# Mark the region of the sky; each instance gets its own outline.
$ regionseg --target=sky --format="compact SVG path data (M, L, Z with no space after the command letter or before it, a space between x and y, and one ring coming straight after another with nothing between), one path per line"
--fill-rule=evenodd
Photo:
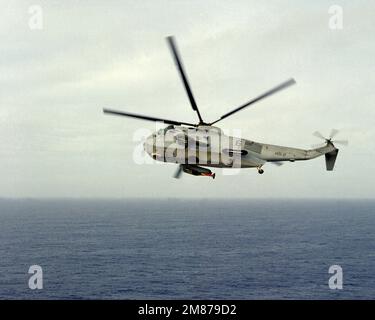
M23 198L50 198L63 197L86 198L242 198L374 198L375 98L375 42L373 42L375 1L237 1L233 3L226 1L16 1L0 0L0 175L0 197ZM170 164L138 164L134 162L134 150L140 143L134 139L139 130L153 131L156 126L152 122L102 115L103 107L197 123L196 114L192 111L165 40L168 35L175 35L200 112L206 121L212 120L293 76L297 84L220 122L220 127L228 131L241 129L241 137L260 142L307 149L320 141L311 134L317 130L328 136L332 128L340 129L339 139L349 139L349 146L341 147L333 173L325 171L324 157L309 161L288 163L280 167L265 164L265 174L259 175L255 169L243 169L239 174L227 175L217 168L217 179L185 175L179 180L171 178L177 166ZM334 23L329 8L336 4L343 10L342 27Z

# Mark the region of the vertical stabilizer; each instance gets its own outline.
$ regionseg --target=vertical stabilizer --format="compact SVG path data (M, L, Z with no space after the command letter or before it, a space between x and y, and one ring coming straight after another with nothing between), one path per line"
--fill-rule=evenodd
M340 150L336 149L330 152L325 154L326 168L327 171L332 171L334 167L335 163L338 153L338 151Z

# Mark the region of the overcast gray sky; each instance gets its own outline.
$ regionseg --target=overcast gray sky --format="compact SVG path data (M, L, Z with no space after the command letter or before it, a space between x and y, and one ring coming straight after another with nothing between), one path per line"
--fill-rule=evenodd
M375 97L375 41L374 1L238 1L234 4L228 1L0 1L0 138L1 144L0 197L201 197L246 198L269 197L374 197ZM311 133L318 130L327 135L332 128L340 129L340 138L349 140L350 146L341 148L333 173L325 171L324 157L310 161L286 164L281 167L266 165L264 174L260 175L253 169L244 169L240 175L225 176L217 169L217 180L186 175L180 180L172 179L175 165L138 165L133 162L133 134L139 128L155 129L153 123L102 115L102 106L192 122L197 120L190 106L165 41L167 35L175 35L198 104L204 119L210 121L292 76L297 80L296 85L219 123L223 129L242 129L242 137L261 142L306 148L319 141ZM329 29L329 7L335 4L343 7L343 30ZM40 5L43 15L43 29L29 28L31 5Z

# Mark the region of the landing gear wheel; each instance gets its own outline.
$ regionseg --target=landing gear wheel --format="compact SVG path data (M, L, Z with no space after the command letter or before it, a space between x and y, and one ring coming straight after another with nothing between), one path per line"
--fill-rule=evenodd
M213 180L214 179L215 179L216 174L214 172L212 175Z
M264 170L262 169L258 169L258 173L261 174L265 173L264 172Z

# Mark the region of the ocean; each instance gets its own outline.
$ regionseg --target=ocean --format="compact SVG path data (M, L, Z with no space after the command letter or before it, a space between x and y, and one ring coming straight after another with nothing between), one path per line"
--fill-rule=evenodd
M323 200L174 200L13 200L1 199L0 207L0 299L363 299L373 299L375 295L375 201ZM43 289L31 290L28 285L29 277L28 270L31 265L39 265L43 271ZM328 282L331 275L327 272L332 264L342 267L343 289L330 289Z

